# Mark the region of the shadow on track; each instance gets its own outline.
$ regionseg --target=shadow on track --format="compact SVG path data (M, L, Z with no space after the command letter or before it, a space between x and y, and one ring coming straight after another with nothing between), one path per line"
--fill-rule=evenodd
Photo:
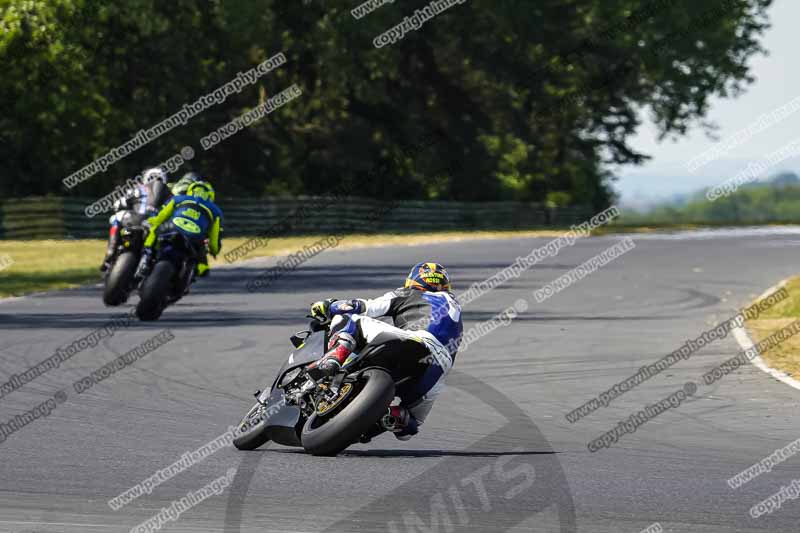
M443 457L474 457L478 458L510 456L541 455L549 455L559 453L555 451L509 451L487 452L460 450L387 450L378 449L374 450L347 450L341 453L339 457L397 458L420 458ZM263 450L266 453L281 453L306 455L307 453L303 450L288 450L271 448Z

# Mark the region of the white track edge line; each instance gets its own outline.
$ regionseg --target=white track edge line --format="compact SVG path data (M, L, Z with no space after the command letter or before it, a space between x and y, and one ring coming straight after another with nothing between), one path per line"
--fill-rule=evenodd
M788 375L784 372L770 367L759 354L750 361L754 366L774 378L800 391L800 381ZM732 330L734 337L742 349L746 351L754 347L754 343L747 332L744 328L737 327ZM763 292L756 300L760 300L787 284L788 278L773 286Z

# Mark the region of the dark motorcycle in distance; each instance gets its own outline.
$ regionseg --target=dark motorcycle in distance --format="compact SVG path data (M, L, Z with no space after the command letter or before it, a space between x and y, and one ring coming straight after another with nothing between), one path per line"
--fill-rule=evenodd
M111 266L104 275L104 281L103 302L108 306L119 306L127 301L131 293L136 287L135 273L141 257L145 235L145 229L140 224L140 217L131 211L126 211L121 215L113 215L120 219L119 238L116 250L110 260Z
M257 401L237 427L233 443L238 450L253 450L270 441L286 446L301 447L313 455L334 456L356 442L367 442L374 436L383 432L381 421L390 425L395 421L387 420L389 407L394 399L396 386L410 378L397 375L398 370L380 356L383 346L368 346L358 354L351 354L338 374L330 377L316 377L308 365L323 356L329 335L329 323L312 319L309 329L295 334L290 338L296 349L291 353L269 390L256 392Z
M143 321L157 320L167 306L176 302L187 293L192 282L199 260L205 253L205 242L193 241L166 223L164 230L159 232L153 255L147 261L143 278L139 286L140 300L136 307L136 316Z

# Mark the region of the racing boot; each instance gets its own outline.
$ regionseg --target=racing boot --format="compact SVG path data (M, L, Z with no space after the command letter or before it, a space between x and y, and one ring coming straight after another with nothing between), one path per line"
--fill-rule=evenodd
M383 416L380 422L381 427L387 431L392 432L398 440L408 440L418 433L418 422L405 407L399 406L390 406L387 413Z
M114 257L119 241L119 234L118 227L112 226L109 231L109 239L105 256L99 270L104 273L108 272L112 265L112 260Z
M328 345L328 350L324 356L314 363L309 366L309 370L315 370L325 376L331 376L337 373L355 348L356 342L353 336L345 332L337 332L331 338Z
M209 275L210 271L210 267L206 261L206 263L200 262L197 264L196 271L196 276L199 277L205 277Z
M195 271L197 277L204 277L210 275L210 268L209 263L207 245L203 250L196 266L196 273Z

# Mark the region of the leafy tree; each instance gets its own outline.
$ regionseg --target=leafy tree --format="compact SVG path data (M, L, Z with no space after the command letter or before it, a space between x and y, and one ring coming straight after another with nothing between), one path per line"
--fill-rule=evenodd
M470 0L441 14L393 44L376 50L373 39L428 3L424 0L390 4L357 21L350 13L357 0L174 1L130 0L120 4L104 0L0 1L0 160L0 190L4 195L65 194L62 179L234 77L281 51L288 63L140 149L68 193L100 196L145 167L163 161L188 145L197 153L179 172L195 168L213 177L221 195L325 193L346 182L357 182L356 194L370 197L445 198L470 201L512 199L603 207L612 200L608 164L638 164L647 158L627 145L645 108L650 111L663 136L679 135L702 122L712 96L734 96L750 82L747 59L762 51L757 39L767 26L766 11L772 0ZM199 139L294 83L303 89L300 97L212 149L201 150ZM420 139L436 138L430 147L413 147Z

